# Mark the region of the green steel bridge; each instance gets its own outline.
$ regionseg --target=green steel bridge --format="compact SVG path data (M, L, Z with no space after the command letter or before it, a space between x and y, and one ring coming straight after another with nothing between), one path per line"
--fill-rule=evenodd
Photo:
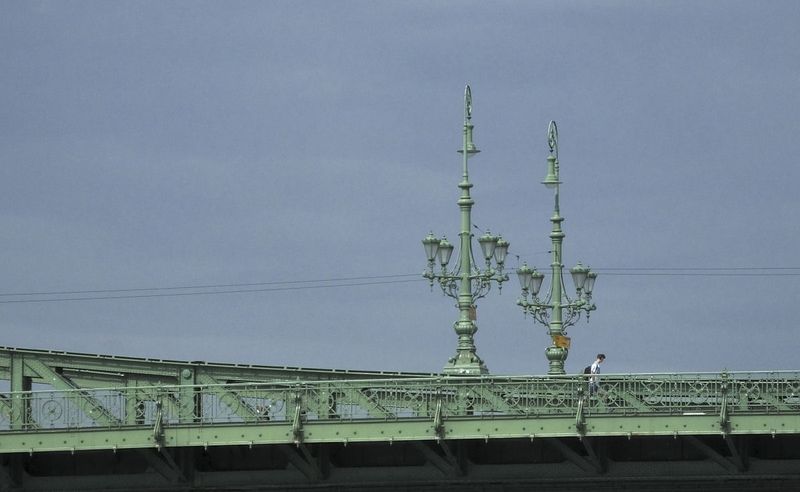
M316 369L159 360L0 347L0 490L166 490L365 489L406 490L411 487L444 490L569 490L635 488L672 489L677 481L696 490L797 490L800 485L800 372L603 375L601 395L588 395L585 376L449 376L434 374Z

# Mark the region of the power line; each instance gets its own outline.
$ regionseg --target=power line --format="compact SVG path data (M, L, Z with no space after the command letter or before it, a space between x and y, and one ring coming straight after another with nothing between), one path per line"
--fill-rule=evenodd
M698 272L639 272L641 273L625 272L621 273L617 272L607 272L603 271L602 276L689 276L712 277L778 277L785 276L789 277L800 276L800 272L792 273L782 273L778 272L770 273L746 273L744 272L740 273L732 272L728 273Z
M620 268L599 268L595 270L605 276L672 276L717 277L769 277L792 276L800 276L800 267L715 267L693 268L672 267L656 268L640 268L622 267Z
M51 291L16 293L0 293L0 297L11 297L45 295L72 295L106 293L137 292L172 290L203 289L262 286L269 285L282 285L316 283L327 282L338 282L360 280L385 279L403 277L419 276L419 274L401 274L397 275L363 276L321 279L265 282L221 284L193 285L160 287L138 288L101 289L91 290Z
M426 281L418 274L395 274L391 275L353 276L305 280L271 281L248 283L208 284L159 287L48 291L13 293L0 293L0 304L11 304L84 301L173 297L291 291L314 289L323 289L418 282ZM605 276L681 276L704 277L800 277L800 267L666 267L650 268L620 267L618 268L598 268L594 270ZM276 286L259 288L244 288L242 287ZM89 296L85 294L110 294L104 295ZM41 297L43 296L72 296L70 297ZM14 297L22 297L25 299L9 299Z
M344 284L313 285L286 287L280 287L256 289L219 290L203 292L180 292L110 296L71 297L38 299L23 299L1 300L0 304L62 302L125 299L137 299L167 297L197 296L206 295L233 294L263 292L290 291L294 290L317 289L388 284L399 283L420 282L425 279L392 280L371 282L350 283Z
M613 268L605 267L598 270L624 270L647 271L750 271L773 270L787 270L800 271L800 267L654 267L650 268L632 267L623 267Z
M629 273L607 272L603 272L603 276L616 277L800 277L800 272L796 273L698 273L686 272L682 273L672 272Z

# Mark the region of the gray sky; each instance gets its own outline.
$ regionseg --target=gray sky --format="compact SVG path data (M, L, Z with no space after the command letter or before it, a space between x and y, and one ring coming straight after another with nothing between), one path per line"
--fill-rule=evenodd
M414 2L122 2L6 1L0 4L0 312L0 345L160 358L378 370L439 371L456 348L454 303L417 276L426 267L420 240L431 230L455 240L459 229L458 190L464 85L473 87L475 142L482 152L471 164L474 223L511 241L508 267L517 268L517 257L546 269L553 195L539 183L545 174L548 120L559 125L565 263L586 262L600 273L595 289L596 313L568 331L573 343L566 370L577 374L600 350L608 355L605 372L798 369L799 212L800 1L692 1ZM546 373L547 334L515 305L519 285L514 277L498 296L496 291L479 302L477 347L493 374ZM322 280L397 275L348 283L390 282L344 287ZM272 291L170 296L164 294L277 288ZM685 269L693 275L647 274L646 268ZM152 295L159 297L57 301L52 299ZM235 285L214 290L165 287ZM785 268L789 270L695 270ZM99 291L79 294L18 294Z

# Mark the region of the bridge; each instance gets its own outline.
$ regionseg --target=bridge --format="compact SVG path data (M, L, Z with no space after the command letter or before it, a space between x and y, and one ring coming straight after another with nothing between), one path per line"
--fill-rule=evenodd
M800 372L603 375L601 394L588 395L585 376L460 376L401 372L355 371L174 361L0 347L0 489L5 490L180 490L352 489L525 490L534 487L556 490L617 489L621 487L674 488L676 480L685 488L701 490L763 490L800 487Z

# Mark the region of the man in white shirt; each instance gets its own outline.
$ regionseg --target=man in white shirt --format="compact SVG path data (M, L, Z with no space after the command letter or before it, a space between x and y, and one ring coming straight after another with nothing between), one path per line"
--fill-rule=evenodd
M599 382L600 365L606 358L605 354L599 353L597 357L593 364L591 365L589 383L589 394L591 395L600 391Z

